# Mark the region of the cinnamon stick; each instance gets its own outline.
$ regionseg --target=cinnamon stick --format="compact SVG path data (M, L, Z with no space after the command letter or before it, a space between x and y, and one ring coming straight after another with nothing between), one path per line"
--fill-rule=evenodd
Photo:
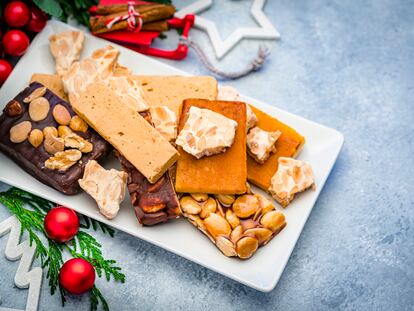
M136 10L141 16L142 21L143 25L154 22L159 21L164 21L169 18L173 16L176 10L174 6L166 5L143 5L139 6L136 6ZM98 34L118 30L126 29L128 26L127 20L123 20L116 23L109 30L106 26L107 22L119 16L127 15L127 11L120 12L104 16L100 16L96 17L92 16L90 19L90 26L92 32ZM168 30L168 25L162 25L163 30L166 26ZM138 17L136 17L137 24L139 21ZM155 25L158 27L161 25Z

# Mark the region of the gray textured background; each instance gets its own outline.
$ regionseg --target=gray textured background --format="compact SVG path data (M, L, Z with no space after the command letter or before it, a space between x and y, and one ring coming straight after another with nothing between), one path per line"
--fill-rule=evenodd
M279 42L265 42L272 50L272 56L263 70L243 79L229 83L237 87L245 94L334 128L345 134L345 145L300 238L291 258L275 290L269 293L261 293L246 287L163 250L120 232L113 239L96 234L103 245L106 255L115 259L121 264L127 277L125 285L97 281L113 310L200 310L204 309L227 310L326 310L330 309L367 310L412 310L414 303L414 160L414 102L414 2L385 0L359 1L315 1L269 0L264 10L283 37ZM220 30L224 37L240 26L255 25L248 13L251 1L226 1L217 2L204 16L220 23ZM0 256L0 295L4 306L21 308L25 305L26 291L14 288L13 279L17 265ZM253 57L260 42L246 39L217 64L225 69L237 69ZM181 62L167 62L193 74L208 74L191 52L187 59ZM44 281L39 310L59 310L59 295L50 296L48 286ZM72 297L64 310L87 310L89 306L88 297ZM192 38L201 44L210 56L214 55L207 37L201 31L192 31ZM0 221L10 215L4 208L0 208ZM7 236L0 240L0 253L4 252ZM176 35L170 34L168 44L165 40L160 45L170 45ZM192 1L174 1L179 7Z

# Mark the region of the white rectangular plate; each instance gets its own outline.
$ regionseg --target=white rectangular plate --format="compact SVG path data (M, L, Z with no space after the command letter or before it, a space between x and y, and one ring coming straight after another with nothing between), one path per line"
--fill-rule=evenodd
M310 162L315 173L316 191L308 191L300 195L284 212L287 219L287 227L264 247L260 248L252 258L246 261L226 257L199 231L184 219L181 219L153 227L143 227L138 224L128 197L124 201L120 212L114 220L107 220L99 213L94 201L84 193L73 196L67 196L37 181L4 155L0 153L0 180L60 204L70 207L79 212L172 252L253 288L262 291L271 291L275 286L282 273L299 236L319 194L331 170L343 143L343 137L341 133L245 96L245 100L262 110L290 125L306 137L306 144L299 158ZM5 104L25 87L33 73L54 73L54 61L49 52L49 43L48 39L51 34L71 29L68 25L51 20L45 29L33 40L29 50L18 63L13 72L0 91L0 109L4 108ZM120 63L129 67L137 74L164 75L186 75L186 73L143 55L113 44L121 51ZM86 34L86 42L82 57L89 55L93 50L106 46L108 42ZM104 167L120 167L115 159L111 158L104 162ZM254 191L261 192L260 190L253 188Z

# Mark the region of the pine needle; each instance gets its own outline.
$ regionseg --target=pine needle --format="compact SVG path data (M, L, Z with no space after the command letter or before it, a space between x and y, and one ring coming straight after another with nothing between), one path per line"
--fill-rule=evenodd
M28 235L30 245L36 244L36 258L40 259L41 267L47 270L46 277L48 281L52 296L58 288L61 296L62 307L64 306L66 293L59 283L59 271L64 262L63 257L64 250L68 251L74 258L82 258L89 261L94 267L99 277L104 274L107 281L110 281L111 277L115 280L124 283L125 277L115 260L105 259L102 253L102 246L93 236L83 230L79 230L78 234L70 241L66 243L58 243L48 238L44 229L44 219L48 211L57 204L36 196L20 189L12 187L8 190L0 193L0 203L7 207L12 214L14 214L21 224L21 236L25 231ZM99 304L102 304L103 310L109 311L109 305L98 288L94 286L89 293L90 297L90 310L97 310ZM84 216L78 216L85 223L81 224L81 228L89 230L91 226L95 231L99 228L105 234L114 237L114 230L106 225ZM44 244L40 236L47 241L47 245ZM23 206L31 207L29 209Z

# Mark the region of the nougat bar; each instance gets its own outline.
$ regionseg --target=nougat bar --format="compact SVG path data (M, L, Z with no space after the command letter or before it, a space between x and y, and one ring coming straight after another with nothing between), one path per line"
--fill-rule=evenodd
M70 101L74 110L91 126L110 143L141 173L148 179L150 183L154 183L175 163L179 156L178 152L171 144L136 111L123 103L121 99L113 93L109 87L101 83L93 83L77 96L70 95Z
M134 76L133 78L141 87L144 93L144 97L147 103L152 107L166 106L176 113L178 119L181 113L183 100L191 98L205 99L212 100L216 99L217 93L217 82L215 78L208 76Z
M189 99L184 101L183 106L183 110L179 124L179 131L183 128L188 116L189 111L192 106L209 109L237 122L237 128L233 144L225 152L199 159L188 153L179 146L180 157L177 163L176 181L175 186L177 192L197 193L230 194L237 194L244 193L246 189L247 168L246 167L246 108L245 104L241 102L219 101L213 101L197 99Z
M251 105L251 107L258 119L256 126L263 130L271 132L281 131L281 134L275 144L276 151L270 155L270 156L262 165L248 155L247 160L247 174L249 182L254 184L264 190L267 191L271 183L271 179L277 170L279 157L296 157L300 152L305 142L305 138L287 125L260 110Z

